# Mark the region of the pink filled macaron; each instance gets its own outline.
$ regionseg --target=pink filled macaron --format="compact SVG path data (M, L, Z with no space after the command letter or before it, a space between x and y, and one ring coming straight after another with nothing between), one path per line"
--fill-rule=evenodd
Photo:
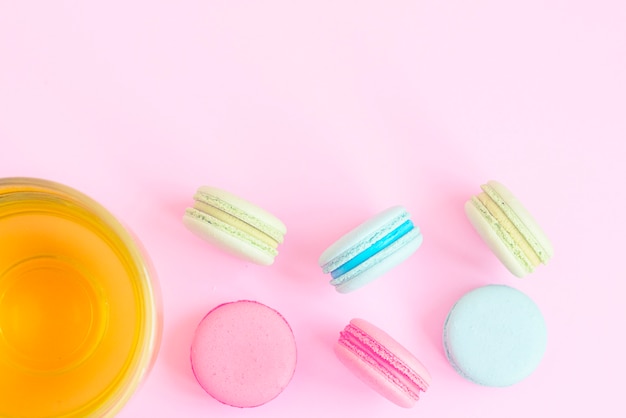
M410 408L414 406L419 399L420 393L427 390L431 381L430 374L418 359L399 343L386 333L370 323L362 319L352 319L342 332L335 346L335 352L341 362L360 379L383 396L401 407Z
M243 300L219 305L208 313L197 327L191 348L191 363L194 375L204 390L218 401L234 407L253 407L262 405L278 396L288 385L295 371L297 356L295 339L289 324L277 311L265 305L254 301Z

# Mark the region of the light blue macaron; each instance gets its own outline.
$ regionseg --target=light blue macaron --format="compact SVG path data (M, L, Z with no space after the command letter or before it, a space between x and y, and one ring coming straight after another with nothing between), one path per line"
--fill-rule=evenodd
M461 376L477 384L495 387L509 386L521 381L530 375L538 366L545 352L547 341L547 332L544 319L538 307L527 295L516 289L503 285L489 285L472 290L459 299L450 311L444 325L443 342L446 355L450 363Z
M355 228L340 238L324 251L319 260L319 264L324 273L330 273L332 278L330 282L339 293L348 293L360 288L382 275L405 260L419 248L423 240L420 230L410 219L410 215L403 206L394 206L376 215Z

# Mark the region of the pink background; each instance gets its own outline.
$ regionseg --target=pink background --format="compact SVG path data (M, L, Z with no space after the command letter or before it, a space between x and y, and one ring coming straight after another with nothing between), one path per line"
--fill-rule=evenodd
M626 1L569 1L247 1L2 1L0 5L0 177L33 175L65 183L93 196L133 229L147 247L159 273L164 299L164 341L154 370L119 417L295 416L430 417L624 416L624 294L626 290L624 197L626 118ZM240 410L222 405L203 392L193 378L187 358L194 327L208 310L220 303L244 298L258 300L280 311L292 325L298 343L299 363L291 384L278 399L256 409ZM441 329L448 309L466 290L488 283L503 283L522 289L538 303L549 327L549 345L543 361L531 378L505 389L479 387L460 378L447 363L442 350ZM320 253L340 235L379 211L396 204L406 205L426 237L417 254L376 282L350 295L337 294L316 264ZM268 268L242 262L197 239L184 228L180 219L196 188L204 183L227 189L278 215L289 229L275 264ZM464 217L463 202L488 179L498 179L514 191L552 238L556 253L552 262L527 279L516 279L505 270L481 242ZM414 410L403 410L371 391L339 364L331 350L339 332L352 317L362 317L382 327L417 355L430 370L434 381Z

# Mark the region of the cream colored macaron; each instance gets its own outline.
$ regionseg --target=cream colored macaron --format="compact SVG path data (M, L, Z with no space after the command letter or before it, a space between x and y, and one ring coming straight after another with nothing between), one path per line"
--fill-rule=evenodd
M547 263L553 255L553 247L546 235L526 209L505 186L495 181L490 181L481 186L483 192L471 198L465 205L465 211L469 220L479 234L489 247L505 266L517 277L523 277L533 272L538 265Z
M246 260L263 265L272 265L278 253L277 246L283 242L287 227L275 216L255 205L245 200L218 188L202 186L197 191L194 197L195 202L193 207L187 208L183 217L183 222L188 229L198 236L232 254Z

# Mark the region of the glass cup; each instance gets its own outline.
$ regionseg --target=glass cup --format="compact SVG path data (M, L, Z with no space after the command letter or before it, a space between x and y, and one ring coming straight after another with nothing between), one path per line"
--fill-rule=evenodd
M0 417L98 417L115 415L128 400L149 371L157 356L162 326L160 293L155 274L148 257L136 238L100 204L76 190L54 182L30 178L0 178Z

